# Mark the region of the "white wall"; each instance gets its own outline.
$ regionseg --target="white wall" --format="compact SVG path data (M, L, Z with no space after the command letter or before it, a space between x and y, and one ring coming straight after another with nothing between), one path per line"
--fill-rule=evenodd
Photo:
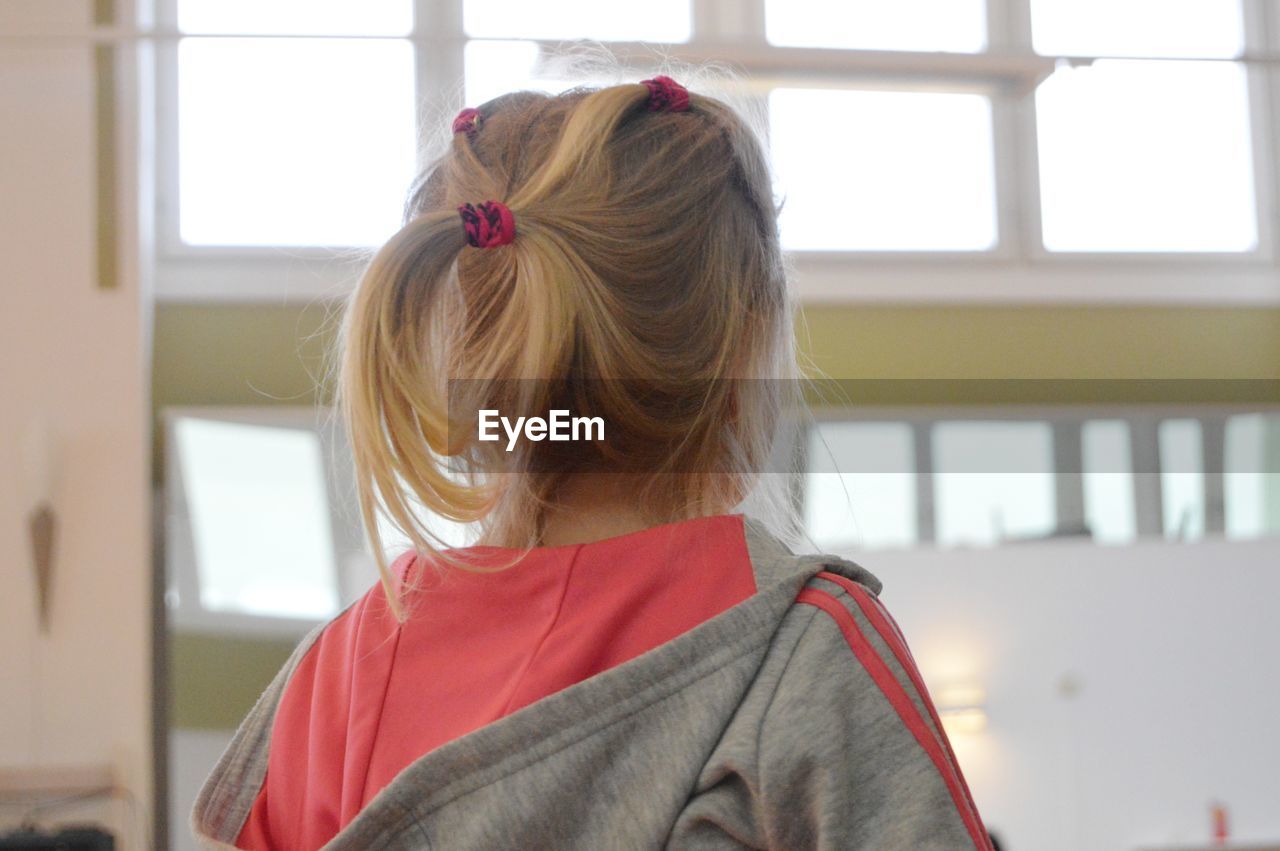
M118 289L97 288L93 50L85 42L18 39L15 34L88 28L88 0L23 0L0 5L0 168L0 694L0 770L35 765L110 763L123 790L115 803L66 811L67 818L90 819L100 814L114 824L128 848L141 847L140 824L149 819L151 802L150 543L148 366L149 304L137 274L136 223L128 213L119 217L121 262ZM54 495L58 523L51 628L47 636L38 631L20 452L24 427L38 413L51 421L63 468ZM132 209L132 172L122 155L120 207ZM120 151L129 151L128 103L121 118ZM0 817L11 820L17 813L6 807ZM138 811L123 801L132 795Z
M169 805L170 851L198 851L198 845L188 825L197 794L220 757L231 741L234 731L172 729L169 734Z
M1014 851L1115 851L1180 842L1209 842L1209 800L1228 804L1233 839L1280 842L1280 568L1280 539L1267 541L1178 545L1154 541L1126 547L1098 547L1076 541L1015 546L991 550L862 553L852 556L884 581L882 599L901 625L932 692L949 683L980 685L987 691L988 730L952 741L984 819ZM1062 695L1062 678L1073 677L1081 687L1074 698Z

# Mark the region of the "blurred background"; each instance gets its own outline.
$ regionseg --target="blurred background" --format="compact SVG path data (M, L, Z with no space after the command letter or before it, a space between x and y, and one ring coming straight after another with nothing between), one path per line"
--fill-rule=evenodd
M370 250L397 230L405 191L420 162L419 127L431 135L458 109L515 88L566 89L565 55L610 53L621 67L592 82L639 81L671 61L733 68L725 94L758 116L775 167L815 416L791 436L807 547L846 554L878 575L935 697L983 817L1007 849L1280 848L1280 617L1280 271L1276 230L1280 185L1280 3L1275 0L554 0L0 0L0 819L0 828L97 824L122 848L191 848L186 820L195 792L237 725L298 639L374 581L324 369L339 310Z

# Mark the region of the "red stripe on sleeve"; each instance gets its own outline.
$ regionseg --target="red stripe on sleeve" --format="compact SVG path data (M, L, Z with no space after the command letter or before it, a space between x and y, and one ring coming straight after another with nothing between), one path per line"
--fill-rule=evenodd
M795 601L816 606L831 615L853 652L934 764L945 784L976 850L989 851L990 845L985 831L976 813L969 805L957 776L938 741L930 731L906 692L862 632L849 610L828 592L805 587Z
M850 579L834 573L823 571L816 575L835 583L846 589L881 637L889 647L915 687L933 722L969 805L976 815L977 808L949 741L939 716L902 634L882 603L866 589Z

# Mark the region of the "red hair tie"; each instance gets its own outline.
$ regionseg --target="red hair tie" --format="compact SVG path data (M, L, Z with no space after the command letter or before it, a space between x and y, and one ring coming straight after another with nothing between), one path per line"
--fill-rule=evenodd
M452 125L452 130L454 134L465 132L469 137L474 135L481 123L483 117L478 109L468 107L461 110L454 119Z
M515 224L513 214L507 206L497 201L490 200L474 205L468 203L460 205L458 209L465 229L468 244L473 247L482 248L491 248L511 243L515 236Z
M647 108L652 111L686 111L689 107L689 94L686 88L668 76L660 75L641 82L649 89L649 97L647 103Z

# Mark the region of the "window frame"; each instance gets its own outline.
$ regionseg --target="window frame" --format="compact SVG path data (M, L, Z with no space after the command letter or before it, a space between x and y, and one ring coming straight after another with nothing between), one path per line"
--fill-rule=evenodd
M1258 245L1249 252L1051 252L1044 248L1041 233L1035 89L1061 58L1035 55L1031 46L1030 0L987 0L988 51L978 55L777 47L766 42L764 0L692 0L692 36L688 43L655 46L616 42L608 44L623 62L655 58L655 50L680 61L717 60L749 74L763 98L772 87L806 81L870 87L975 91L991 96L997 243L986 251L789 251L796 295L804 303L909 303L913 302L1280 305L1280 255L1277 251L1280 181L1275 162L1280 150L1275 116L1280 116L1280 58L1280 7L1269 0L1241 0L1245 30L1245 53L1237 60L1245 63L1248 78ZM156 229L156 297L171 302L273 302L333 298L348 293L372 248L289 246L183 246L178 235L177 102L177 0L154 0L157 41L155 101L157 146ZM415 57L416 119L420 127L439 107L460 108L464 49L463 0L413 0L414 24L408 36L367 36L412 42ZM449 92L448 104L422 92ZM546 50L560 43L533 39Z
M911 427L914 444L917 542L911 547L893 549L943 548L937 542L935 463L932 454L932 430L940 424L960 422L1034 422L1049 425L1053 440L1054 528L1047 537L1013 538L997 541L992 547L1016 545L1029 541L1079 538L1094 546L1129 546L1150 540L1189 543L1205 540L1232 540L1226 532L1226 507L1225 430L1231 417L1259 413L1269 416L1280 416L1280 406L1273 403L1050 404L1031 403L963 405L821 404L810 409L812 418L791 437L800 472L793 497L803 508L805 497L804 477L809 474L808 451L811 431L824 424L881 422L902 423ZM1075 532L1087 523L1087 507L1083 476L1083 430L1086 423L1098 420L1119 420L1127 425L1134 499L1135 539L1124 543L1099 543ZM1203 477L1204 533L1184 541L1165 528L1162 465L1159 447L1159 428L1163 422L1182 419L1194 421L1200 429L1200 472ZM844 542L827 548L865 550L855 543Z

